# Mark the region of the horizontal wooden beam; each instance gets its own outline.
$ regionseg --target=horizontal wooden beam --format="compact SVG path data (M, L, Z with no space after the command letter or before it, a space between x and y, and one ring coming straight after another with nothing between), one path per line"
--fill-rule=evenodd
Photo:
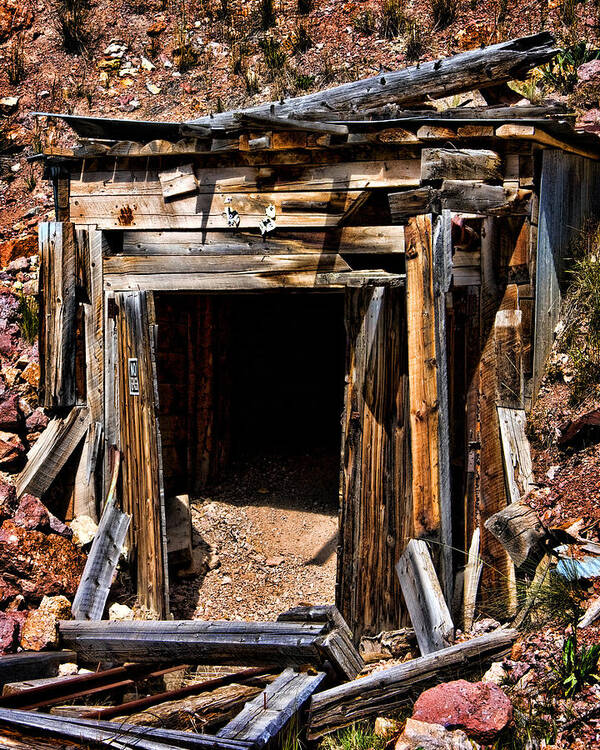
M502 176L502 163L500 157L495 151L487 150L436 148L423 149L421 160L421 180L425 182L441 180L500 180Z
M324 254L400 253L404 251L404 228L397 226L351 226L319 231L282 230L264 237L257 231L216 231L211 232L191 231L123 231L122 254L131 256L174 255L180 256L203 255L257 255Z

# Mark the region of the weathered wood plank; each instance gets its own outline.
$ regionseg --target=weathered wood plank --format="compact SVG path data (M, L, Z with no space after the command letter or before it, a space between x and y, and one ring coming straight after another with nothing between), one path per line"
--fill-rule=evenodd
M341 85L334 88L300 97L290 98L245 109L242 113L301 119L332 119L345 115L367 118L369 110L386 108L392 105L413 105L420 102L493 85L517 78L528 70L549 60L556 53L553 37L548 32L501 43L485 48L468 51L447 59L428 62L396 72L384 72L372 78ZM204 127L235 127L237 113L225 112L199 118L193 122Z
M346 361L346 380L342 449L342 480L336 604L346 621L352 623L355 642L364 634L399 628L402 614L401 591L393 568L402 550L404 537L410 534L406 529L410 492L409 440L406 428L408 391L404 315L404 294L403 289L377 287L347 290L345 318L348 343Z
M296 713L300 711L326 678L326 672L297 672L289 667L260 694L250 701L238 715L217 733L217 737L250 741L254 743L254 747L261 748L276 738Z
M71 650L60 650L62 651L30 652L24 652L5 655L0 658L0 685L19 680L37 679L54 676L57 674L59 664L70 662L75 664L77 657L76 653Z
M350 265L338 254L315 255L296 255L261 255L205 256L168 255L143 257L139 256L110 256L104 259L104 275L111 277L111 284L116 276L123 275L139 276L146 275L177 274L251 274L255 273L274 274L308 271L351 271Z
M79 620L98 620L102 618L107 599L131 518L116 507L115 500L116 487L120 464L117 453L111 485L99 525L90 550L73 603L73 616Z
M421 187L421 188L394 193L389 193L388 198L392 222L395 224L406 224L410 218L416 215L430 213L437 202L439 202L439 191L434 190L431 186Z
M504 546L516 567L532 576L540 562L548 550L550 539L548 531L534 510L525 504L518 501L512 503L502 510L495 514L486 521L486 527Z
M120 196L86 195L73 198L71 204L72 219L79 224L95 225L100 229L119 229L134 228L138 230L165 229L256 229L264 218L267 207L273 206L276 214L275 222L278 228L329 227L336 226L354 201L361 195L361 191L307 191L303 192L253 193L207 193L180 196L173 200L165 201L162 195L144 194L137 196Z
M396 568L405 601L422 655L438 651L450 645L454 632L454 624L439 583L427 545L423 540L411 539L397 564Z
M420 216L410 220L405 230L406 244L406 314L408 329L408 352L412 473L412 520L410 529L406 529L406 538L432 536L439 538L441 519L439 480L439 426L436 349L435 344L432 231L431 216Z
M534 485L534 475L529 443L525 433L526 414L523 409L506 408L498 406L498 414L508 495L511 503L518 502Z
M523 408L524 385L522 355L521 328L522 315L520 310L513 309L499 310L496 316L494 326L494 333L496 352L497 384L497 403L501 406L517 409Z
M313 739L366 718L387 713L410 704L410 700L427 686L461 674L467 674L470 668L480 668L486 663L498 659L501 654L507 653L517 636L517 630L499 629L493 632L387 669L378 671L370 675L316 694L311 699L308 724L308 737Z
M42 404L46 407L68 407L76 404L75 379L75 357L77 300L76 295L76 244L73 224L66 222L40 222L39 228L41 313L40 328L40 387Z
M36 443L27 454L27 464L16 479L16 490L19 497L27 492L39 498L45 493L82 439L88 430L90 424L88 407L74 407L65 418L53 418Z
M420 180L419 158L408 159L391 159L383 161L360 161L327 165L283 165L277 168L267 166L259 167L247 167L191 168L191 163L174 169L195 179L195 189L201 194L255 193L262 190L270 192L313 191L329 190L338 191L417 186ZM163 182L173 178L168 177L169 172L158 172L154 167L146 170L118 169L114 171L84 170L82 174L71 181L71 200L91 195L134 197L144 195L163 195L168 198L177 197L176 193L164 195Z
M530 200L532 191L500 185L490 185L465 179L461 180L444 179L439 193L441 206L446 209L459 212L487 215L502 215L506 214L515 215L528 215L530 211Z
M403 227L377 226L333 228L326 231L300 231L286 230L264 237L258 232L242 231L228 232L160 231L152 232L123 231L123 254L128 256L139 255L204 255L282 255L315 253L321 254L380 253L402 253L404 249L404 232Z
M533 368L534 372L533 397L537 394L554 338L554 333L559 319L561 299L560 286L564 279L564 259L570 244L582 227L587 217L596 215L596 197L600 189L600 164L557 150L544 150L542 155L537 252L535 278L535 324Z
M477 597L477 592L483 566L479 553L480 549L480 528L476 527L473 532L468 554L467 563L464 573L463 594L463 628L464 632L469 632L473 624Z
M181 195L196 191L198 187L198 182L194 173L194 169L193 164L186 164L158 172L158 179L161 189L162 194L165 199L175 198ZM136 195L135 185L132 185L133 189L130 195ZM106 188L106 182L102 181L102 187Z
M101 422L90 422L84 442L75 478L75 484L73 492L73 516L88 515L96 522L98 517L96 498L96 470L103 440L103 432Z
M502 180L502 164L500 155L490 150L431 148L423 149L421 159L421 178L422 182L442 180Z
M121 442L123 459L123 510L132 517L128 548L136 561L138 596L142 605L153 611L160 617L165 617L169 610L164 493L162 474L162 454L158 421L158 399L156 378L153 297L143 292L115 294L118 311L118 356Z

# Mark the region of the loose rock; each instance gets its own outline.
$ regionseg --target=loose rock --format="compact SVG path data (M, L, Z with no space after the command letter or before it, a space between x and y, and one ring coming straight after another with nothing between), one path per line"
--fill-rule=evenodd
M29 613L21 632L21 646L27 650L40 651L46 648L55 648L59 645L58 620L71 619L71 603L63 596L46 597L45 595L38 609Z
M394 750L476 750L479 746L472 743L464 732L458 729L450 731L439 725L408 719L404 731L397 741Z

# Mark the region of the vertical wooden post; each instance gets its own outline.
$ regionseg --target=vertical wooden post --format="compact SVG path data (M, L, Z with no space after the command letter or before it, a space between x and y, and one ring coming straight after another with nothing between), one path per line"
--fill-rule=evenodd
M154 301L151 293L139 292L115 294L118 311L118 338L121 448L123 457L122 485L123 489L123 510L133 516L130 531L130 549L136 558L138 596L141 604L163 619L169 612L165 508L162 469L162 455L158 422L158 396L156 379Z
M407 536L417 538L428 537L441 541L440 477L439 470L439 413L435 332L435 305L433 287L432 226L431 216L419 216L410 219L405 229L406 259L406 305L407 313L412 479L412 516Z
M39 225L41 308L40 335L40 379L41 401L46 408L74 406L76 402L75 371L77 301L76 296L76 257L74 227L71 223L45 222Z
M346 290L347 351L345 405L343 424L342 470L336 603L358 640L362 635L400 627L402 614L401 593L394 567L403 550L410 507L410 476L407 365L403 289L376 287Z
M78 260L84 271L80 275L85 284L86 299L82 304L83 311L85 342L86 403L89 409L91 423L84 444L77 472L74 491L74 516L85 514L97 520L98 514L97 489L101 491L97 479L96 466L101 457L101 447L103 440L104 404L103 351L103 334L104 326L102 268L103 236L101 231L78 229L76 233Z

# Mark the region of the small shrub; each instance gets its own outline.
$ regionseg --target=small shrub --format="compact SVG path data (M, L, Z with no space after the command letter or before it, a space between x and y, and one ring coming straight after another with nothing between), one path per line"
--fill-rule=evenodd
M268 37L261 41L259 45L262 51L268 68L274 71L283 69L286 61L286 54L281 48L280 42L272 38Z
M372 727L366 722L359 722L325 737L320 746L320 750L383 750L386 743L383 739L374 734Z
M18 310L19 316L19 327L23 338L29 343L33 343L37 339L39 328L39 307L37 301L34 297L24 295L22 292L19 292L19 306Z
M22 34L18 34L11 44L9 51L9 58L7 68L8 80L11 85L17 85L24 80L26 71L25 70L24 41Z
M275 25L276 21L274 9L273 0L260 0L260 15L261 27L263 30L267 30Z
M381 15L379 31L382 37L390 39L397 37L405 30L407 22L407 17L405 11L405 4L404 0L384 0L381 11Z
M90 9L90 0L59 0L58 11L58 29L61 35L64 49L68 52L73 53L78 53L83 51L87 43L89 33L88 28L88 20Z
M294 82L297 89L301 91L307 91L313 86L315 81L315 77L313 76L295 72L294 75Z
M299 15L308 15L312 11L313 7L313 0L297 0L297 7Z
M252 95L259 93L260 87L258 77L254 71L246 70L243 75L244 80L247 94Z
M31 193L34 191L37 185L37 180L34 172L32 167L30 166L28 173L25 178L25 186L28 192Z
M566 698L570 698L579 692L585 685L600 682L600 677L597 673L598 669L598 661L600 657L600 644L595 644L588 647L578 645L576 626L565 640L560 659L553 670L557 678L559 688Z
M297 54L305 52L312 47L313 43L304 25L299 25L292 35L291 42L293 54Z
M563 22L566 26L570 26L574 25L577 19L576 11L576 7L579 0L563 0L561 7L561 18Z
M405 31L406 40L405 51L405 55L408 61L415 61L420 58L424 51L424 46L421 27L417 20L407 21L407 27Z
M356 31L363 34L368 35L374 34L377 28L377 18L374 12L370 10L365 10L353 16L352 24Z
M553 60L540 68L543 80L552 87L562 94L568 94L572 92L578 81L577 69L583 64L592 60L600 58L600 51L590 50L584 40L568 47L556 55Z
M432 12L433 25L438 31L446 28L456 19L457 11L457 0L432 0L431 8Z

